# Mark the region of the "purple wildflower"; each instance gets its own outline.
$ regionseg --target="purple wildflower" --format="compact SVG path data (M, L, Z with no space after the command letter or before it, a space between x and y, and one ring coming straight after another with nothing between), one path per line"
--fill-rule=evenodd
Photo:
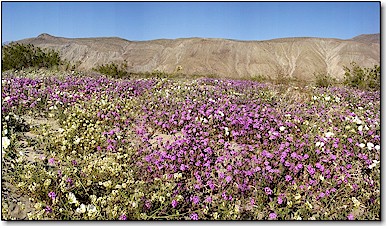
M190 198L191 200L194 204L198 204L200 200L198 196L195 196Z
M123 220L123 221L127 220L127 216L124 214L122 214L119 218L119 220Z
M212 202L212 198L213 197L209 196L205 198L205 202L210 203Z
M46 206L45 209L46 214L47 213L51 213L52 212L52 208L50 206Z
M269 187L265 187L265 189L264 190L267 195L271 195L273 192Z
M191 219L194 220L198 220L198 216L197 213L192 213L190 216Z
M54 192L49 192L48 195L50 198L54 200L56 197L56 193Z
M281 196L280 195L277 199L277 203L280 204L282 204L283 201Z
M289 182L290 180L291 182L292 178L290 175L286 175L285 178L285 180Z
M71 178L67 178L66 180L67 184L68 182L70 186L71 185L73 184L73 180Z
M351 213L347 216L348 220L354 220L354 215Z
M223 199L228 200L227 196L225 192L223 192L222 195Z
M228 184L232 179L232 177L230 176L228 176L225 178L227 182Z
M49 160L48 158L48 162L50 165L54 165L55 163L55 159L54 158L50 158Z
M150 209L151 207L151 203L148 199L147 201L146 199L145 204L146 209Z
M269 219L273 220L277 218L277 214L275 213L270 213L269 215Z
M215 186L211 180L207 181L207 183L208 187L209 186L211 190L214 190Z
M177 200L173 200L171 204L174 209L178 204L178 201Z
M114 150L115 147L111 144L110 143L107 147L107 150Z

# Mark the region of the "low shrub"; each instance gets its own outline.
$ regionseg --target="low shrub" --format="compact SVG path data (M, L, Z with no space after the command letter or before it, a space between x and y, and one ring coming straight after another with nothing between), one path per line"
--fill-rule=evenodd
M128 72L126 71L127 65L124 63L119 66L118 64L112 62L112 63L107 64L98 66L98 67L93 69L93 70L105 75L117 78L122 78L128 75Z
M334 78L327 74L320 73L316 73L314 74L315 80L315 85L318 87L327 87L334 86L335 80Z
M380 90L380 74L381 70L379 65L374 65L374 67L372 68L365 67L365 68L359 66L354 62L351 63L351 68L344 66L345 76L344 85L360 89L369 90L376 90L374 91Z
M61 65L62 61L60 57L59 53L53 50L44 50L31 44L27 44L11 43L12 44L2 46L2 71L5 71L13 69L18 70L31 67L41 68L43 67L48 68L57 66Z

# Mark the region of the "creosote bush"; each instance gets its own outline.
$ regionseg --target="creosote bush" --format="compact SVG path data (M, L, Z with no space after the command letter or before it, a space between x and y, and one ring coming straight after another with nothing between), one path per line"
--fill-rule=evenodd
M365 68L359 66L354 62L351 63L351 68L344 66L345 76L344 84L347 86L365 90L376 90L374 91L380 90L380 75L381 71L379 65L374 65L374 67L372 68L365 67Z
M127 65L126 63L123 63L120 65L117 64L112 62L112 63L101 65L93 69L93 70L105 75L110 76L116 78L123 78L128 75L130 74L126 71Z
M10 70L12 69L19 70L32 67L37 68L43 68L41 67L49 68L61 65L62 63L59 53L53 50L44 50L31 44L26 45L17 43L12 43L8 45L2 46L2 71Z
M315 81L315 85L318 87L327 87L334 86L336 82L336 79L327 74L319 73L315 73L314 75Z

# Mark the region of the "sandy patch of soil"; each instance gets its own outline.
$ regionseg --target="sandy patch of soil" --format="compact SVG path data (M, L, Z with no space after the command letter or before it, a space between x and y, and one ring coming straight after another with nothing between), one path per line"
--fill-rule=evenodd
M28 220L27 213L35 211L33 204L28 196L18 193L17 189L9 181L9 176L12 175L10 169L11 163L8 159L4 158L4 155L2 153L2 182L1 186L2 198L2 209L5 205L8 209L8 213L6 215L2 214L2 220ZM20 132L21 136L16 149L17 153L21 152L25 155L27 159L27 163L32 163L36 161L42 155L42 150L38 148L36 143L39 136L31 130L34 127L46 124L50 126L50 130L59 130L59 124L55 120L51 119L39 118L35 118L28 116L24 116L23 118L30 127L30 131L21 133Z

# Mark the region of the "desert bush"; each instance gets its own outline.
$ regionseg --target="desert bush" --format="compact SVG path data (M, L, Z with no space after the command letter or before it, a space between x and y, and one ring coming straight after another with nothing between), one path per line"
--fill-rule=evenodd
M10 70L13 69L18 70L31 67L35 67L40 68L44 67L48 68L58 66L62 63L59 53L53 50L44 50L31 44L26 45L17 43L12 43L2 47L2 71Z
M371 90L380 90L380 66L375 64L373 68L364 67L366 68L364 68L359 66L354 62L351 63L351 68L344 66L345 76L344 85L360 89Z
M169 76L169 74L163 71L157 70L153 70L155 71L151 72L151 77L156 78L168 78Z
M260 82L264 82L269 81L269 77L259 74L257 75L253 75L255 76L251 77L254 81Z
M117 78L122 78L129 74L128 73L126 70L127 66L125 63L123 63L119 66L118 64L111 62L113 63L98 66L98 67L93 69L93 70L105 75L110 76Z
M315 80L315 85L318 87L329 87L334 85L335 81L335 79L329 75L327 74L320 73L316 73L314 74Z

